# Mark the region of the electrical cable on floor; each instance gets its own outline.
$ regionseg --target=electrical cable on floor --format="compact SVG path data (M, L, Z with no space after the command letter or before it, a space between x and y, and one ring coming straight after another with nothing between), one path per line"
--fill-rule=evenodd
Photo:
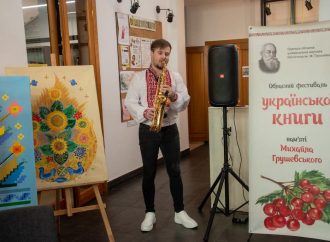
M240 157L240 161L238 175L241 179L241 175L242 161L243 163L242 159L242 155L240 147L238 140L238 137L236 123L236 109L234 106L234 111L233 120L235 132L236 143L237 145ZM246 203L248 201L245 196L244 189L242 185L242 195Z

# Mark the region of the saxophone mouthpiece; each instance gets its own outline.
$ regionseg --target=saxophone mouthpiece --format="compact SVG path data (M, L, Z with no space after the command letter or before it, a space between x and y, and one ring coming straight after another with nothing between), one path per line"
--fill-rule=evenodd
M166 60L163 60L162 63L163 68L166 68L167 62L166 64Z
M168 89L167 92L166 90L164 94L165 96L166 97L167 97L169 93Z

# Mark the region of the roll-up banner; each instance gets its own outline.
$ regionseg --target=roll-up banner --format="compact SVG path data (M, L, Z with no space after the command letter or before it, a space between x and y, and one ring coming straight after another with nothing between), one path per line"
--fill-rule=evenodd
M249 232L254 233L289 235L330 240L330 92L330 21L309 24L275 27L249 27L249 64L250 68L249 91L249 165Z

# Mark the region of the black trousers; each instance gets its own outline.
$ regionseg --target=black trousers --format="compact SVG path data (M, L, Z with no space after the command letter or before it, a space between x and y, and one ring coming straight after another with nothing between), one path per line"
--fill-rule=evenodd
M155 210L154 202L155 192L155 185L154 180L156 175L157 161L159 148L162 152L170 182L170 189L173 200L175 213L184 210L183 199L183 188L180 170L180 144L178 128L176 124L165 127L163 127L159 133L153 132L149 130L149 126L144 124L140 124L139 131L139 141L143 164L143 176L142 189L146 208L146 212L154 212Z

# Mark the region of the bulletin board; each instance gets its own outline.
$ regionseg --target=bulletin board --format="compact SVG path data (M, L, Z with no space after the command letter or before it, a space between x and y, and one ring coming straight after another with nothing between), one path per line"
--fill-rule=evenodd
M116 16L117 48L118 52L119 85L121 110L121 121L126 122L132 120L132 119L124 105L124 100L125 100L128 87L130 81L134 75L135 72L149 68L150 64L150 46L153 40L162 38L162 22L142 18L127 14L119 13L117 11Z

